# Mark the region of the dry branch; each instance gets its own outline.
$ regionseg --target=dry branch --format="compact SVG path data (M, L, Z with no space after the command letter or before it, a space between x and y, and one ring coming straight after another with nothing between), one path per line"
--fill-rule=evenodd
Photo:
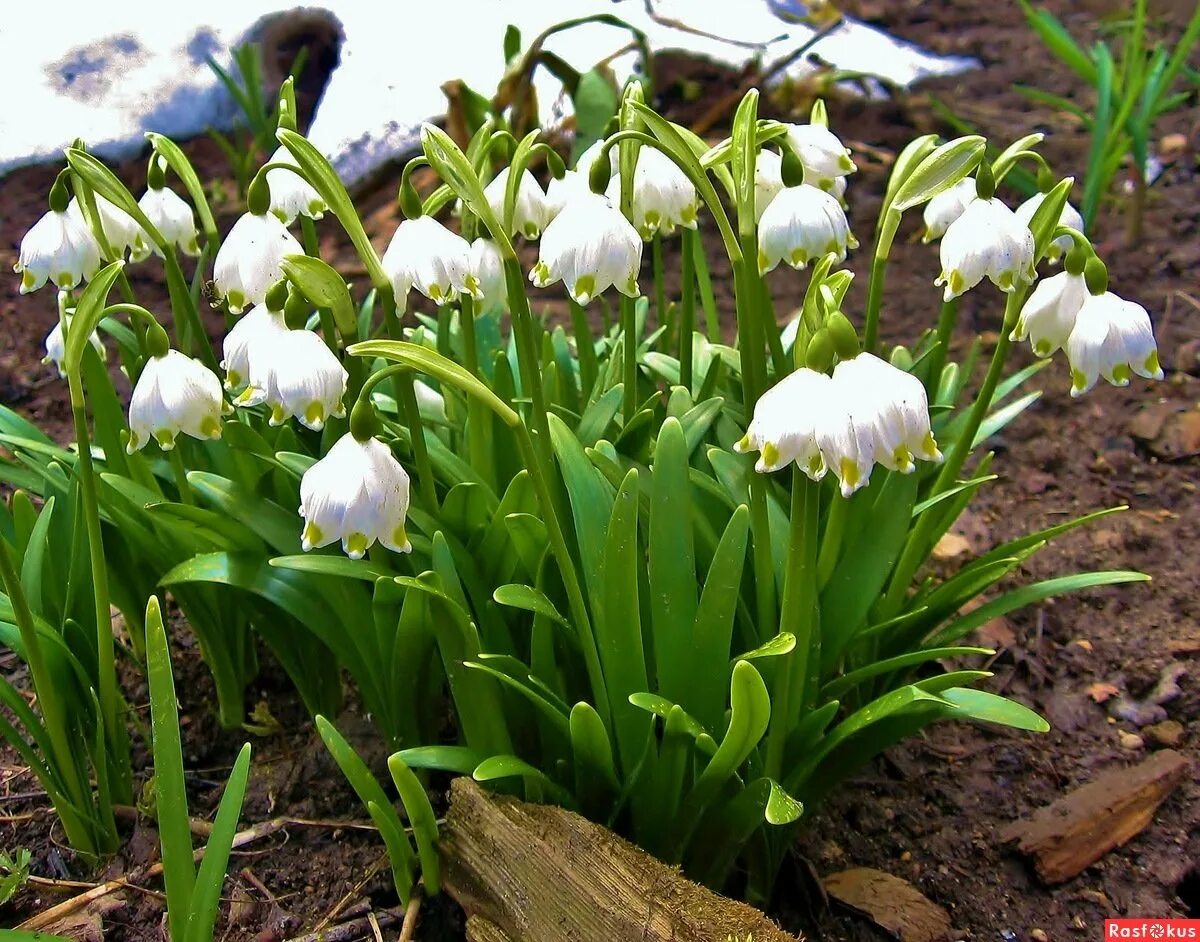
M469 936L478 942L542 942L551 939L620 942L721 942L753 936L754 942L798 942L755 908L722 897L682 877L678 871L654 859L606 829L563 809L523 803L511 798L486 795L473 781L462 777L452 783L450 809L440 835L444 885L470 916Z

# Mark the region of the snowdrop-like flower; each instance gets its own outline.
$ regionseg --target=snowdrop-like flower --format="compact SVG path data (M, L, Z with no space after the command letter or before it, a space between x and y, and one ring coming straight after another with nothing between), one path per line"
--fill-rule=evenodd
M1038 357L1048 357L1065 345L1075 325L1077 317L1089 294L1083 274L1064 271L1038 283L1024 304L1010 339L1018 342L1029 338L1032 350Z
M279 167L267 171L266 180L270 193L270 212L286 225L290 225L301 214L314 219L321 219L328 207L323 199L301 174ZM290 151L281 146L272 155L269 162L298 166Z
M130 435L126 450L131 454L143 447L153 437L164 451L172 450L177 435L181 432L199 439L215 439L221 436L222 429L220 420L223 404L220 379L200 362L176 350L168 350L164 355L149 357L133 390L129 412Z
M762 150L757 154L755 164L755 199L756 221L761 221L763 214L773 200L784 188L782 177L782 159L779 154L768 150Z
M825 374L801 367L788 375L763 395L756 404L753 417L745 436L733 447L739 454L757 450L760 454L754 468L761 473L773 472L793 461L812 480L820 480L828 469L818 441L828 418L832 380Z
M891 470L910 474L915 468L915 457L938 464L943 459L931 431L928 403L925 387L916 377L865 351L851 359L840 362L835 369L833 379L835 396L846 395L850 401L854 420L870 426L872 433L874 460Z
M567 172L562 179L551 178L546 189L548 214L550 220L556 217L573 197L582 193L590 192L590 172L605 142L601 139L590 145L580 156L574 169ZM615 147L609 150L611 173L616 177L618 170L618 149Z
M835 254L839 262L845 259L848 248L857 247L858 243L850 232L845 213L834 196L812 185L804 184L785 188L773 199L760 219L758 264L761 274L772 270L783 260L794 268L803 269L809 262L826 254Z
M172 190L166 187L156 189L150 187L140 199L138 205L149 220L168 242L175 244L187 255L196 256L200 254L196 224L192 207ZM141 261L151 254L162 255L161 251L143 232L133 249L132 260Z
M1031 283L1034 278L1034 240L1031 232L999 199L977 199L969 203L960 216L948 227L940 246L942 272L934 284L945 285L944 300L949 301L977 285L986 276L1004 292L1014 292L1020 283Z
M303 249L278 218L268 213L260 215L246 213L237 220L218 251L214 264L214 282L217 293L226 300L232 313L238 314L248 306L264 302L268 289L285 277L280 263L288 255L303 254Z
M469 293L479 301L481 292L470 267L470 245L463 238L429 216L423 215L400 223L382 260L383 269L392 281L397 307L404 310L409 291L414 287L436 304L450 303L459 293Z
M299 512L305 521L302 533L302 548L306 552L340 540L344 551L353 559L362 558L369 547L377 541L390 550L403 553L411 550L405 527L409 498L409 477L387 446L374 436L362 442L348 433L337 441L325 456L306 471L301 481L301 503Z
M787 136L788 143L799 158L804 168L805 182L823 189L829 189L835 179L853 173L857 169L850 156L850 150L826 127L819 124L789 125Z
M697 225L698 199L695 188L685 173L668 157L656 148L645 145L639 149L633 178L631 215L633 224L644 239L651 239L660 229L668 234L679 227L695 229ZM618 175L613 175L606 193L615 206L619 202L621 182Z
M482 237L474 240L470 248L470 270L478 287L479 312L483 313L499 306L507 306L507 289L502 256L499 247L492 241Z
M540 243L540 257L529 276L534 286L543 287L561 280L576 303L585 304L612 285L628 297L636 297L639 292L637 283L643 244L639 234L607 197L587 190L576 193L547 228Z
M96 192L94 196L96 209L105 240L117 257L123 258L126 252L132 249L135 256L143 251L143 247L148 239L136 221L126 212ZM67 213L73 216L80 225L91 232L77 199L73 198L67 208Z
M1029 226L1035 213L1045 199L1045 193L1038 193L1026 200L1014 211L1016 216L1025 226ZM1083 233L1084 222L1080 212L1068 203L1064 203L1058 222L1059 226L1068 227ZM1052 241L1046 252L1046 259L1054 264L1067 252L1071 250L1073 243L1072 237L1064 235Z
M67 377L61 364L65 356L65 343L61 321L56 323L53 329L46 337L44 342L46 354L42 361L46 365L53 363L56 367L61 378ZM107 358L107 351L97 332L93 331L89 337L89 341L102 361ZM71 316L67 315L67 322L68 331L70 328Z
M922 242L927 243L943 236L950 225L960 217L968 205L977 198L975 178L967 177L935 196L926 203L923 214L925 226Z
M320 431L330 417L344 418L346 411L343 403L348 376L337 357L317 334L304 329L275 332L269 328L252 338L249 348L248 387L236 401L238 406L252 406L265 403L270 407L270 425L279 426L293 416L310 429Z
M546 194L531 173L526 169L519 184L513 213L511 235L521 234L531 240L537 238L553 216ZM506 193L510 168L505 167L485 188L485 196L491 209L498 219L503 222Z
M1106 291L1097 295L1088 295L1078 313L1066 345L1067 356L1071 366L1072 384L1071 395L1077 397L1091 389L1101 375L1115 386L1127 386L1133 373L1149 379L1162 379L1163 375L1149 316L1144 307Z
M277 336L288 331L281 311L270 311L264 303L256 306L233 326L223 341L223 358L220 365L226 374L224 386L227 390L240 389L249 379L251 351L257 347L271 348Z
M22 275L20 294L27 294L41 287L49 280L60 289L71 289L93 276L100 265L99 248L91 233L75 214L68 211L56 211L52 209L42 216L24 236L14 271Z
M422 381L416 379L413 385L419 413L423 420L443 423L447 423L447 417L444 397L441 393Z

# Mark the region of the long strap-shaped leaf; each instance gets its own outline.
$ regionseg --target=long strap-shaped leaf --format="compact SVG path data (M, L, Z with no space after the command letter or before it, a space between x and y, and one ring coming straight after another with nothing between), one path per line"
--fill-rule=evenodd
M195 883L191 908L188 914L184 942L212 942L216 914L248 782L251 747L247 742L240 751L225 788Z

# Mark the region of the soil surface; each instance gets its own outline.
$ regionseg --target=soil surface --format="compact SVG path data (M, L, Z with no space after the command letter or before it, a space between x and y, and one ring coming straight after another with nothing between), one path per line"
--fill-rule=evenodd
M984 491L957 528L959 560L1008 538L1099 508L1125 504L1131 509L1061 539L1030 560L1018 575L1021 583L1086 569L1139 569L1154 576L1151 584L1082 592L1023 610L980 629L985 642L998 649L989 687L1027 703L1047 715L1054 728L1044 737L947 724L892 750L838 792L806 829L779 887L773 915L816 939L882 939L885 932L824 898L818 878L852 867L874 867L903 878L948 912L958 937L994 940L1098 938L1106 916L1200 916L1200 790L1195 773L1164 803L1142 833L1068 882L1050 888L997 836L1007 826L1110 768L1131 765L1167 743L1200 760L1200 626L1196 456L1200 451L1200 313L1197 150L1200 110L1194 97L1155 129L1165 169L1150 191L1144 243L1125 247L1119 197L1097 227L1114 290L1147 306L1154 319L1167 380L1114 389L1105 385L1073 401L1061 357L1037 378L1046 395L995 442L1000 480ZM277 941L397 905L380 841L359 824L366 816L325 751L283 674L267 662L249 697L276 719L278 732L252 736L256 759L242 827L282 818L274 832L234 853L218 937ZM934 99L1002 145L1034 128L1048 133L1042 151L1058 172L1082 175L1088 136L1072 117L1027 102L1012 85L1028 83L1088 106L1090 93L1069 70L1051 59L1026 28L1017 4L950 0L847 0L846 11L940 52L974 55L984 68L884 101L829 97L831 124L857 151L860 169L849 189L852 225L865 245L874 228L889 157L917 133L947 130ZM131 810L124 849L97 872L66 850L36 782L12 752L0 751L0 849L30 848L36 876L0 916L8 926L82 891L63 881L97 882L153 864L158 851L152 824ZM57 317L48 291L20 298L17 277L0 278L0 397L65 440L70 426L65 390L52 367L40 364L42 341ZM173 630L192 814L210 818L236 751L248 734L218 728L211 682L185 625ZM918 242L919 219L906 220L892 255L883 323L885 340L909 343L936 318L937 251ZM58 166L14 172L0 188L0 264L12 267L22 235L40 214ZM661 67L661 94L676 121L694 120L739 79L699 64L672 62ZM161 885L151 879L112 897L120 906L85 911L103 922L103 939L161 939ZM1109 28L1118 3L1055 1L1048 4L1085 45ZM964 297L958 341L963 347L977 331L993 344L1003 302L987 286ZM392 179L360 199L371 233L384 243L395 224ZM461 938L461 914L444 902L427 908L419 939ZM158 268L148 263L129 270L139 300L163 311L166 298ZM352 712L338 720L343 733L379 767L384 757L366 721ZM1177 38L1191 3L1151 3L1151 26L1160 35ZM187 145L202 179L230 178L218 148L202 138ZM775 276L771 286L781 315L798 303L805 279L789 272ZM846 310L862 310L869 257L864 247L847 263L859 274ZM335 227L321 228L325 255L354 264ZM1165 673L1177 679L1178 695L1139 712ZM732 309L728 269L714 262L717 294L727 317ZM126 671L128 701L145 711L145 681ZM803 87L764 106L785 117L792 102L807 107ZM20 686L24 671L12 654L0 654L0 669ZM145 167L139 160L117 169L140 192ZM228 194L215 203L226 227L239 210Z

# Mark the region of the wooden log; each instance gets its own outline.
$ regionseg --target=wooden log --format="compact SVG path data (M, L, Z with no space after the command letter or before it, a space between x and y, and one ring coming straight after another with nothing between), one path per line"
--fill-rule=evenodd
M1149 824L1157 808L1188 775L1191 762L1175 750L1165 749L1155 753L1137 766L1107 770L1093 781L1063 796L1026 819L1018 820L1000 833L1004 843L1016 843L1019 852L1033 857L1037 873L1045 883L1059 883L1074 877L1111 850L1127 842Z
M467 920L466 933L467 942L512 942L509 936L493 923L481 916L472 916Z
M561 808L529 804L505 797L487 795L471 779L459 778L452 783L450 808L441 831L442 882L475 924L473 939L483 942L594 942L726 942L753 937L754 942L799 942L753 907L720 896L684 878L677 870L657 860L600 826Z

